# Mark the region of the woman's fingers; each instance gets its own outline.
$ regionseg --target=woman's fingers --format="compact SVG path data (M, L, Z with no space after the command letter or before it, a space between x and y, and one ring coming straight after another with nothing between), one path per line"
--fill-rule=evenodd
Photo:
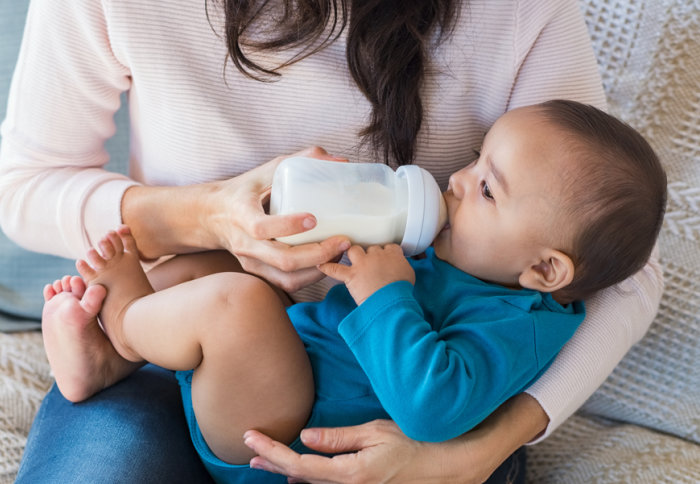
M316 428L304 429L301 433L301 441L308 447L323 453L335 453L352 452L366 447L375 443L378 438L379 426L381 421L376 421L354 426L331 428Z
M411 440L402 434L394 422L386 420L376 420L360 425L351 427L307 429L302 432L302 442L308 447L324 453L342 453L331 457L309 454L300 455L288 447L256 431L249 431L244 434L245 444L259 455L251 460L252 467L290 476L289 482L309 482L313 484L371 482L403 482L425 466L415 458L421 455L422 449L421 444ZM426 473L418 472L420 475L430 476L435 473L430 470Z
M292 292L323 277L317 266L336 258L349 248L350 244L346 237L338 236L319 242L291 247L274 239L304 232L314 228L317 222L311 213L299 213L283 215L266 215L263 205L269 194L274 171L277 166L285 157L278 157L237 177L212 185L214 194L207 206L212 208L210 218L215 245L225 248L238 258L244 270L262 277L288 292ZM339 161L344 160L333 156L320 147L311 147L294 154L316 158Z
M300 213L281 215L268 215L254 209L240 218L241 227L253 238L259 240L264 240L287 236L308 231L316 226L316 219L312 214L306 213Z
M355 460L348 456L336 456L332 458L310 454L299 454L285 445L275 441L256 431L248 431L244 436L246 444L259 455L250 460L251 467L289 476L291 482L308 482L315 484L335 483L346 482L344 474L350 463L344 464L338 460Z
M261 241L249 240L245 247L240 247L236 254L257 259L262 262L285 272L291 272L306 268L315 268L320 264L330 261L341 255L351 244L345 236L336 236L317 243L312 243L295 246L291 246L275 241Z
M245 271L260 276L288 293L292 293L323 278L324 274L316 266L329 260L339 260L350 242L343 237L328 240L318 244L306 244L302 246L292 247L277 242L267 241L256 241L249 251L241 251L251 255L242 255L240 251L236 256Z
M316 267L312 267L298 270L293 272L283 271L254 258L238 257L242 267L246 272L254 274L264 279L288 293L293 293L302 288L321 280L324 276Z

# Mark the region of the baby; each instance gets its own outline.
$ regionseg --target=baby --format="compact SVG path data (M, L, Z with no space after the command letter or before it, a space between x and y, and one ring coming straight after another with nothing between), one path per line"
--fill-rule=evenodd
M266 482L281 478L246 466L252 454L241 437L248 428L258 430L305 452L297 436L304 427L351 425L379 418L392 418L409 438L441 442L467 432L507 399L526 389L547 367L584 318L583 299L634 274L648 260L662 223L666 197L666 177L660 162L646 141L629 126L593 107L569 101L553 101L512 110L498 119L485 137L478 159L452 175L445 195L449 221L423 258L406 259L397 245L349 248L349 265L329 262L318 267L323 273L344 283L334 287L323 301L285 306L278 292L259 278L240 272L227 272L233 258L210 254L179 256L144 274L136 245L127 226L110 233L76 265L82 277L67 277L45 288L44 324L89 324L99 329L98 316L113 348L85 348L80 341L67 341L48 356L61 391L80 400L101 389L101 377L91 373L91 360L121 357L137 363L147 361L176 371L193 442L211 475L219 482ZM165 289L154 291L152 280Z

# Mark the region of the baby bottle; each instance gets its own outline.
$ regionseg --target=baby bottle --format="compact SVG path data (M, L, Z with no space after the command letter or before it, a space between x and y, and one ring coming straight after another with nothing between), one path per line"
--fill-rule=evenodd
M312 230L277 239L282 242L292 245L321 241L333 235L345 235L355 244L366 246L399 243L407 256L419 254L427 248L446 222L446 206L436 181L426 170L414 165L401 166L395 171L381 163L358 163L326 161L303 157L292 157L284 160L279 164L273 177L270 205L270 214L284 214L308 212L316 216L317 224Z

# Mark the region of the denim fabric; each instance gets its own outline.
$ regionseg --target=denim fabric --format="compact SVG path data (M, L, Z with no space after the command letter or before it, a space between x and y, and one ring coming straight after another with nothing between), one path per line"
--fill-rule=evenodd
M67 483L189 483L212 483L193 447L189 436L182 407L179 388L172 372L148 365L116 385L107 389L85 402L74 404L65 400L55 385L44 400L32 427L16 482L20 484Z
M521 447L506 460L501 464L484 484L525 484L526 472L526 447Z

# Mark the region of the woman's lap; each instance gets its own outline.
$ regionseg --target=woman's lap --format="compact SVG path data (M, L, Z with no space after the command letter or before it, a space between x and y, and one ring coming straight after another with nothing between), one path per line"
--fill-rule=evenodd
M212 483L191 443L183 413L179 387L172 372L148 364L126 379L79 404L73 404L63 398L55 385L44 399L31 430L16 483L69 482L137 482L141 483L162 482Z
M15 484L54 482L81 482L120 483L124 482L155 483L167 482L212 483L191 442L183 411L179 387L173 373L151 365L147 365L126 379L80 404L73 404L66 400L54 385L43 401L31 430ZM523 483L525 476L525 449L521 448L502 465L487 482L493 484L506 482Z

